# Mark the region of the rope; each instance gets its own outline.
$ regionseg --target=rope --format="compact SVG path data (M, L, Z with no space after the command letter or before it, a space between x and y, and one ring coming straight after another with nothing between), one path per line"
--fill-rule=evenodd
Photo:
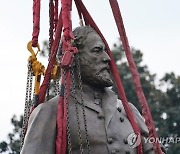
M50 54L52 47L53 42L54 30L54 5L53 0L49 0L49 26L50 24L49 31L49 58L51 54L51 52Z
M72 60L71 60L76 51L76 49L71 47L71 41L73 38L71 17L70 13L72 8L72 0L61 0L62 18L63 28L64 26L63 32L63 36L62 53L62 57L61 62L62 72L66 72L62 74L62 84L63 84L65 80L65 96L61 97L60 98L58 105L57 118L57 128L56 147L56 153L59 154L65 154L67 149L66 148L66 140L68 143L68 148L70 151L68 152L71 152L70 141L70 133L68 123L69 125L68 114L68 103L69 101L71 80L70 67ZM63 114L62 116L62 112L63 110ZM68 140L67 138L66 136L68 136Z
M33 0L33 26L32 41L32 45L33 47L37 47L38 43L38 39L40 28L40 0Z
M54 22L55 32L56 30L56 29L58 21L58 0L53 0L55 1L54 8Z
M149 131L149 137L152 137L157 138L157 135L152 117L147 101L144 95L140 81L140 79L135 62L134 63L133 57L131 53L129 45L124 26L120 10L117 0L109 0L116 23L119 33L126 55L129 65L130 70L133 78L133 82L135 87L138 99L142 109L142 114L145 119L145 121ZM161 154L162 152L159 143L153 143L154 147L154 151L155 149L156 153Z
M113 12L114 18L116 22L117 27L119 32L126 55L129 65L130 70L133 78L133 82L136 89L137 96L142 108L142 114L145 119L145 121L149 131L149 137L152 137L157 138L157 134L155 128L154 123L152 119L151 113L146 99L144 95L140 81L139 75L137 70L136 65L133 59L133 57L131 53L129 45L124 26L120 10L118 6L117 0L111 0L109 1ZM161 154L162 152L159 143L153 143L154 147L154 150L157 152L155 153Z
M52 73L53 66L56 56L59 45L60 40L61 36L62 28L62 18L61 11L59 17L59 18L57 26L57 31L56 29L55 37L52 47L52 49L48 65L46 70L44 79L42 84L40 88L39 97L39 103L43 103L44 102L47 89L51 76L51 71Z

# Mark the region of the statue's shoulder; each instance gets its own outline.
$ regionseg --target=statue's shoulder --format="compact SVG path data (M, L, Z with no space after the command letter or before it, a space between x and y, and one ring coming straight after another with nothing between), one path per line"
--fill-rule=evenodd
M37 106L34 111L50 110L56 108L58 104L59 98L59 96L55 96L57 97L54 97L48 101L45 102Z
M136 107L131 103L129 101L128 105L129 104L130 109L136 118L139 117L137 118L142 118L143 119L140 113ZM118 108L121 109L122 113L124 113L127 117L127 115L122 102L120 99L117 99L117 110Z
M44 119L54 116L55 117L57 112L57 108L59 99L59 96L57 96L55 97L50 100L39 105L35 108L31 114L29 121L29 124L33 123L31 122L34 121L36 119L40 119L40 122L43 118Z
M57 108L59 97L55 97L50 100L39 105L35 108L31 114L30 119L29 117L27 132L25 137L24 144L22 149L21 154L48 154L54 154L54 147L56 135L56 118Z

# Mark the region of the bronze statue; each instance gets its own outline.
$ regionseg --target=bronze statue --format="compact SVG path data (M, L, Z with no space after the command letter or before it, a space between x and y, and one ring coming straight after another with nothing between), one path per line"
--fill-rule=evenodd
M75 39L73 45L77 47L79 51L75 59L75 61L71 71L72 74L71 93L70 99L68 107L69 129L68 135L70 139L71 146L68 146L73 154L78 154L82 153L86 154L90 151L91 154L136 154L136 147L131 147L128 143L128 136L133 133L133 129L127 117L123 106L121 102L117 97L115 93L108 88L113 85L108 63L110 59L106 51L105 45L100 37L93 28L87 26L75 28L74 33ZM38 106L32 113L30 118L27 132L21 154L55 154L56 126L56 119L57 107L59 96L58 96ZM141 131L144 154L155 154L151 143L145 143L143 137L148 137L148 131L143 119L137 109L130 103L130 106ZM78 71L78 70L80 70L80 75ZM67 151L68 154L69 149Z

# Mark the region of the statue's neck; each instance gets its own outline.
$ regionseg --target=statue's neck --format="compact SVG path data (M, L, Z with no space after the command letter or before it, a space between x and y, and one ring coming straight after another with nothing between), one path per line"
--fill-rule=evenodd
M98 99L100 105L101 103L102 97L105 91L104 88L98 88L94 86L86 84L82 84L83 92L85 96L86 94L86 98L87 96L90 100L97 101Z
M84 81L85 82L81 81L82 83L82 87L83 93L87 95L89 97L94 99L95 97L96 99L96 94L102 96L105 91L105 87L99 87L101 86L91 84ZM79 86L79 82L76 81L78 81L76 71L75 73L75 80L76 90L77 88L80 92L81 90Z
M90 93L91 92L104 93L104 88L91 85L88 84L84 84L83 82L82 87L84 92L86 93L86 92Z

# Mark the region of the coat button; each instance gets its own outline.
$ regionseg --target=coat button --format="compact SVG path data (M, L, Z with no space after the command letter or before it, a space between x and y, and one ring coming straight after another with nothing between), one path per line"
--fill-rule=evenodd
M112 149L114 150L111 150L111 154L116 154L116 150Z
M112 138L108 138L107 141L110 145L111 144L113 143L113 139Z
M116 109L120 112L123 110L121 109L123 108L119 107Z
M124 122L124 118L120 117L120 121L123 122Z
M116 149L116 152L119 153L119 151L120 150Z
M128 144L128 143L127 139L123 139L124 144Z
M98 119L103 119L104 117L104 115L100 113L97 115Z

